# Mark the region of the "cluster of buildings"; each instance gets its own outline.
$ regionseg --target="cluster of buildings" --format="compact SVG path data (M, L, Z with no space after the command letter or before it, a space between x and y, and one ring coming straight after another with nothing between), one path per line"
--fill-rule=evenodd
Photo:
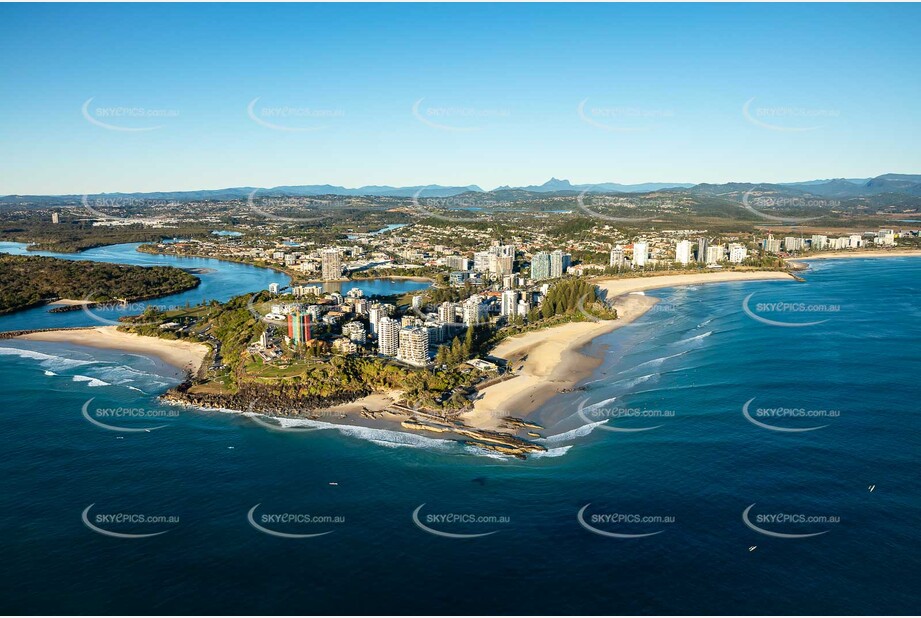
M883 246L896 246L898 236L903 234L892 229L881 229L876 232L869 232L861 234L851 234L839 237L830 237L826 235L813 235L809 238L793 236L788 236L782 239L776 239L770 233L762 242L762 248L765 252L778 254L782 252L791 253L809 250L841 250L862 248L870 245Z
M292 300L280 300L271 304L271 312L265 317L278 326L269 329L252 351L269 361L278 347L275 343L279 338L289 347L308 346L318 333L337 353L352 354L364 352L380 354L414 366L424 367L430 364L439 346L449 343L467 329L483 324L526 318L533 307L538 306L550 288L550 282L522 287L527 280L514 274L503 276L504 290L484 290L458 302L443 302L435 306L426 306L421 295L414 296L406 312L400 316L395 305L366 298L360 288L354 288L344 295L334 292L324 293L320 286L294 286L289 290ZM281 288L273 283L269 290L274 294L281 294Z
M728 243L716 242L707 237L700 236L695 243L685 238L674 243L675 260L659 257L653 257L651 244L646 240L638 240L630 245L617 244L610 251L609 266L619 270L633 268L639 268L672 262L687 266L693 263L716 266L723 262L738 264L743 262L748 256L748 249L745 244L736 242Z

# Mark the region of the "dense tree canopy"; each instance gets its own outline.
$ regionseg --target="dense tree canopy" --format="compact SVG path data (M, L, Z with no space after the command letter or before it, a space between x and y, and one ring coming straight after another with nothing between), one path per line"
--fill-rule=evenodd
M48 257L0 254L0 313L7 313L32 306L47 300L63 298L101 302L122 299L130 301L157 297L178 292L198 286L200 279L180 269L165 266L147 267L121 265L98 262L66 260Z

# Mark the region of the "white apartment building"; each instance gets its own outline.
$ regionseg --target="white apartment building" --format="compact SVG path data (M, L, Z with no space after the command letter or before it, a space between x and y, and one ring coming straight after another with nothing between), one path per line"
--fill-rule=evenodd
M647 241L636 241L633 246L633 263L634 267L642 267L646 265L649 252L649 246Z
M462 307L463 315L463 321L466 326L473 326L485 321L486 313L486 308L482 303L479 295L474 295L464 302Z
M425 327L419 326L414 326L400 329L399 336L398 359L409 364L419 366L423 366L427 365L429 361L428 356L429 344L428 331Z
M456 316L456 308L454 304L447 301L438 306L438 318L441 323L451 323L455 322Z
M400 338L400 323L396 320L389 317L382 317L378 324L378 350L380 354L388 356L396 356L399 350Z
M516 290L506 290L502 292L501 301L501 316L512 316L516 314L519 297L519 292Z
M609 266L617 268L623 268L625 265L625 253L624 249L622 245L618 245L611 249L610 254L610 259Z
M321 278L328 281L341 279L342 273L342 269L341 252L337 249L326 249L321 252Z
M519 300L517 308L518 315L522 317L527 317L527 316L531 309L531 303L525 300Z
M731 243L729 246L729 259L730 263L740 264L746 259L748 250L744 245L737 243Z
M676 262L677 262L683 265L688 265L691 260L691 244L689 240L681 240L676 243Z
M706 264L717 264L725 259L725 250L722 244L707 246Z
M344 335L357 344L364 345L367 341L367 335L366 330L363 324L357 321L353 321L346 324L341 328Z
M569 267L571 262L571 256L562 252L561 250L555 250L550 255L550 278L557 278L562 277Z

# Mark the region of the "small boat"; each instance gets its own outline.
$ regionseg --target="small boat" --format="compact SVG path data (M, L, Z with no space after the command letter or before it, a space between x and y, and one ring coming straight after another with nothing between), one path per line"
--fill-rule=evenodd
M329 482L329 485L332 486L338 486L338 482Z

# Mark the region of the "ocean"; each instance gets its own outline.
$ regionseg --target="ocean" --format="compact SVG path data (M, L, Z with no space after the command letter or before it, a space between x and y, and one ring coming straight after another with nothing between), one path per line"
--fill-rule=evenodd
M649 292L662 302L635 322L596 340L588 349L604 361L579 390L553 398L535 415L544 426L548 455L523 461L473 451L454 442L388 431L292 422L279 431L248 415L164 406L155 396L181 379L178 371L143 356L48 342L0 341L0 376L4 389L0 442L1 552L0 600L5 613L522 614L914 614L920 605L918 551L921 358L917 347L921 259L891 258L815 262L804 274L806 283L775 281L692 286ZM191 296L222 298L267 286L278 274L208 260L215 273ZM42 308L0 318L0 331L47 321L86 319L82 311L51 315ZM123 259L133 258L130 247L107 248Z

